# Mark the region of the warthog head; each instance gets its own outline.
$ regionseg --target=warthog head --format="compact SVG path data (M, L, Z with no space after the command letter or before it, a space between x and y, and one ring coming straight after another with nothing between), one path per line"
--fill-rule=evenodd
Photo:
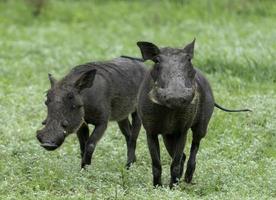
M154 63L153 69L151 71L151 75L154 85L152 89L149 93L150 99L155 103L160 104L166 106L170 108L177 108L184 107L191 103L193 99L196 92L196 88L195 77L196 71L193 66L191 61L193 57L195 39L189 44L182 48L172 48L168 47L159 49L155 44L147 42L138 42L137 44L141 51L144 60L152 60Z
M47 98L45 102L47 109L47 118L41 124L45 125L43 129L37 131L37 138L41 144L41 146L48 150L54 150L60 146L64 141L66 136L76 131L82 124L84 120L84 107L82 99L80 93L83 89L91 87L96 73L95 69L89 71L76 76L72 76L66 77L60 81L56 81L50 74L49 79L51 84L51 88L47 92Z

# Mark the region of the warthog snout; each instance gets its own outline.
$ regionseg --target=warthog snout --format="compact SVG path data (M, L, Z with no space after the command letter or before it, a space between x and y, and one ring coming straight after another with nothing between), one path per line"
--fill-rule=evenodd
M151 100L155 103L159 104L164 105L170 108L179 108L184 107L190 104L192 101L194 97L194 90L191 88L184 88L184 89L180 91L171 89L167 89L159 88L155 90L152 90L149 95Z
M38 140L41 144L39 144L47 150L51 151L56 149L63 143L65 136L63 132L59 132L59 134L54 134L59 136L60 137L56 137L52 138L53 133L52 135L50 132L44 131L44 129L40 130L38 130L36 136Z

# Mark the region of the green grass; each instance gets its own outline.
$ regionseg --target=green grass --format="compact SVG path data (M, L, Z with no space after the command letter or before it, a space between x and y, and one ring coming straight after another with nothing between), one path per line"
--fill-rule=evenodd
M258 0L172 1L94 1L49 1L42 10L41 15L35 18L32 14L33 8L24 1L2 0L0 4L0 170L0 199L163 199L276 199L276 103L276 31L275 27L276 15L276 3L272 0ZM197 166L192 186L181 181L180 185L173 190L168 190L170 159L162 143L161 148L164 188L152 189L151 164L145 138L145 130L141 131L138 141L137 154L138 162L128 171L124 169L126 158L126 146L123 137L115 123L110 123L104 137L97 146L92 162L87 172L80 172L79 146L75 134L69 137L60 149L53 152L47 152L39 146L34 134L47 113L44 104L44 93L49 87L47 72L53 73L57 78L61 78L74 66L88 61L108 59L122 55L141 56L135 42L141 40L151 41L162 46L171 46L180 47L191 41L195 36L197 38L194 62L206 75L211 82L217 102L230 108L247 107L253 109L253 113L231 114L216 110L210 123L208 134L201 144L197 159ZM191 140L190 136L185 150L188 155Z

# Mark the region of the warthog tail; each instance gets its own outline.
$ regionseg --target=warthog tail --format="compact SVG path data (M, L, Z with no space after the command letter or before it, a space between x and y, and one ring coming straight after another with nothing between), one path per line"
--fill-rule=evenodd
M215 106L216 107L226 112L252 112L252 110L248 109L241 109L235 110L224 108L216 103L214 104Z
M129 59L138 61L143 62L145 62L145 60L141 58L132 57L123 55L121 56L120 57Z

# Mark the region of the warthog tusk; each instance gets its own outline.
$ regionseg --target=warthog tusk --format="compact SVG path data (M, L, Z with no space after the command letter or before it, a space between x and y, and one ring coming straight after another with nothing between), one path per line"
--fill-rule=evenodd
M153 90L151 90L148 95L149 95L149 98L153 103L161 105L162 104L158 101L153 93Z

